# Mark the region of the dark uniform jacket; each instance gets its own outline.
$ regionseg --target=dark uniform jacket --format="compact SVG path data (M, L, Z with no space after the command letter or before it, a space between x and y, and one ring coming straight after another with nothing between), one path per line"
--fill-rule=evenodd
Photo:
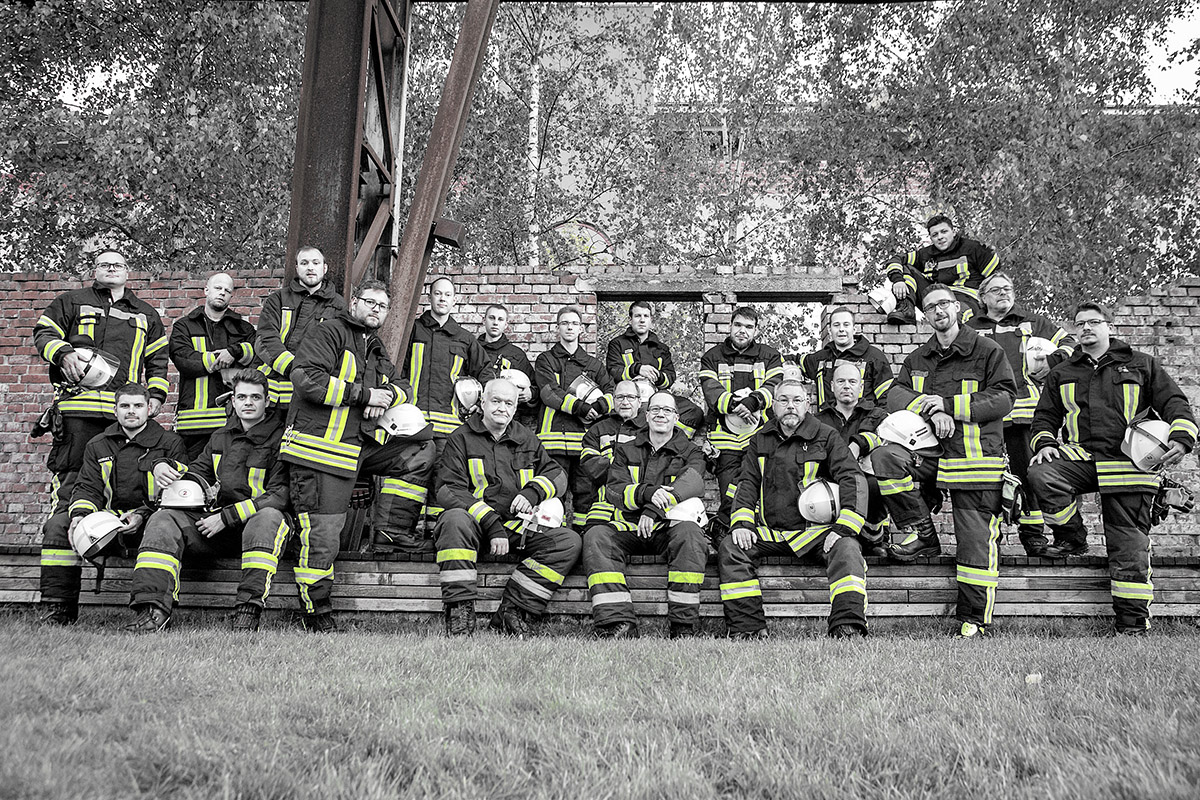
M293 390L292 382L289 378L297 350L312 329L321 321L333 318L346 309L346 302L327 279L318 290L310 294L298 278L293 278L288 284L264 300L258 323L255 347L258 358L264 363L269 380L272 397L277 403L285 405L291 401Z
M984 279L996 271L999 265L998 258L991 247L976 240L957 235L946 251L940 251L932 244L891 259L886 266L886 273L891 282L906 282L915 297L918 286L912 275L919 274L932 283L942 283L971 298L977 305L980 301L978 288Z
M120 360L120 364L111 385L101 390L88 390L61 399L58 404L62 413L76 416L113 418L114 389L127 382L143 383L154 398L165 402L168 393L167 370L167 338L158 312L126 287L121 298L114 302L110 291L96 283L89 287L78 289L58 295L35 324L33 331L34 345L43 359L50 363L50 381L57 386L66 380L60 366L63 358L77 347L98 348Z
M1005 467L1003 419L1011 410L1016 389L1012 370L1001 347L966 325L961 325L955 339L945 351L939 350L936 334L907 356L887 398L890 411L906 409L918 412L919 399L928 395L943 398L945 410L956 422L953 435L941 441L945 453L939 458L938 486L948 489L984 489L998 487Z
M997 320L987 316L986 309L971 317L966 323L983 335L989 337L1003 348L1016 380L1017 394L1012 411L1004 418L1007 424L1030 425L1041 393L1039 382L1030 377L1026 362L1026 348L1029 337L1039 337L1049 340L1057 346L1056 350L1048 356L1048 363L1051 368L1070 356L1076 340L1062 328L1043 315L1014 306L1002 319Z
M780 352L767 345L753 341L745 351L736 350L728 336L724 342L709 349L701 358L701 387L708 410L709 440L716 449L740 451L745 447L753 432L740 436L731 433L724 426L724 417L738 402L733 393L743 389L752 390L744 403L754 411L763 411L772 407L774 390L782 380L783 372Z
M639 431L646 429L645 415L640 414L627 421L615 415L606 416L591 426L584 435L580 457L580 467L597 489L597 495L586 516L586 523L605 522L613 518L614 507L608 499L605 487L614 455L614 446L634 441Z
M1150 416L1170 423L1170 440L1179 442L1189 451L1195 446L1197 431L1195 418L1186 396L1153 356L1131 349L1126 342L1114 338L1098 363L1080 348L1047 375L1031 428L1031 447L1036 452L1049 447L1058 447L1065 458L1078 461L1095 460L1100 492L1157 491L1157 476L1138 471L1120 449L1128 425L1136 418Z
M496 342L487 342L485 335L480 335L477 340L486 353L488 366L494 377L498 376L503 369L516 369L526 374L532 385L534 378L534 369L524 350L503 334Z
M886 409L878 407L865 407L859 403L852 411L848 419L834 406L827 407L814 415L817 421L835 430L847 445L853 442L858 444L860 457L864 456L882 442L875 432L879 424L887 415Z
M536 385L543 407L537 435L549 452L580 455L586 427L582 419L586 414L589 405L568 390L573 381L581 375L590 377L605 394L596 403L596 408L602 415L611 412L615 406L612 396L614 383L598 360L587 354L583 346L578 346L574 353L568 353L561 343L556 343L537 357L535 367Z
M836 431L818 422L812 415L806 415L792 435L786 435L778 420L769 421L751 440L746 450L731 517L731 530L742 528L753 530L765 541L787 542L796 552L830 529L831 525L815 525L801 517L798 504L802 488L817 479L826 479L838 485L841 510L833 523L858 534L864 524L866 497L859 497L859 479L861 473L846 444Z
M832 391L833 370L842 362L849 362L858 365L862 381L862 402L869 405L884 404L893 378L892 367L884 353L858 333L853 344L845 350L839 352L832 340L819 350L799 357L799 365L804 376L817 383L817 408L824 408L837 403Z
M220 321L214 322L205 315L202 305L173 323L169 343L169 354L180 375L180 380L175 429L181 433L207 433L222 427L228 421L225 407L216 403L216 398L232 389L222 381L220 371L209 372L220 350L230 352L238 366L248 366L255 360L254 347L255 328L237 312L228 309Z
M690 441L682 431L674 428L671 438L657 451L651 443L649 429L640 429L632 441L614 445L614 454L605 492L616 511L610 524L620 530L635 530L640 517L645 513L658 521L664 520L664 512L650 501L659 488L666 488L679 501L702 496L704 492L705 459L701 450Z
M116 422L87 443L68 511L72 517L81 517L96 511L107 510L119 513L136 510L147 516L154 502L157 490L152 471L157 462L167 460L182 469L187 456L182 440L178 435L164 429L151 418L143 429L131 440Z
M414 322L407 357L402 368L402 377L412 388L412 402L420 408L432 424L434 435L440 437L450 434L461 424L460 411L454 397L454 384L460 377L474 377L484 384L493 376L487 352L477 339L470 334L450 316L440 327L430 311L426 311Z
M356 473L364 442L386 443L389 435L378 427L378 421L363 416L373 388L388 389L393 395L392 406L409 401L408 384L395 382L395 369L377 335L343 311L337 318L322 322L311 331L300 346L291 373L296 391L288 411L287 426L281 445L281 457L287 462L306 466L321 472L352 478ZM431 437L428 427L413 440Z
M200 457L188 466L187 473L202 477L210 486L216 483L218 491L214 508L218 509L226 526L244 523L260 510L269 507L285 512L289 506L288 484L288 466L279 456L280 443L285 429L285 410L270 408L263 420L246 432L236 417L212 435Z
M522 521L510 514L511 505L518 492L535 506L550 497L561 496L566 488L565 472L549 455L533 433L519 423L511 422L498 441L488 432L480 415L473 415L448 437L443 457L438 465L438 504L447 509L456 508L467 510L489 538L501 538L520 529Z
M634 380L642 366L652 366L660 371L659 380L653 385L658 389L667 389L676 381L676 372L670 349L650 330L644 342L639 342L637 335L630 326L626 331L609 342L606 353L605 368L614 382L625 380Z

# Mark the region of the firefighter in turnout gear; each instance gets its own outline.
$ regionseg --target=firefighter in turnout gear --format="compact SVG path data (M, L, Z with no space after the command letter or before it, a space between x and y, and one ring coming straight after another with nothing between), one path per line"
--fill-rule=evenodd
M767 628L756 564L764 556L815 554L824 557L828 576L831 608L827 626L830 637L851 638L866 635L866 566L857 537L864 523L865 493L858 468L841 436L808 414L808 392L800 381L785 380L775 389L775 416L748 444L736 495L730 533L717 547L721 597L730 638L745 639L766 638ZM835 486L837 502L827 504L822 513L806 517L800 506L804 491L822 479Z
M1080 493L1099 492L1108 559L1116 628L1119 633L1142 633L1148 630L1153 588L1150 577L1150 547L1151 507L1158 485L1157 475L1140 470L1121 448L1130 424L1150 417L1170 424L1168 437L1158 467L1169 468L1195 447L1198 424L1184 394L1155 358L1135 350L1111 334L1112 316L1106 307L1086 301L1075 308L1074 319L1080 344L1071 356L1048 372L1033 420L1030 482L1056 541L1045 554L1055 557L1087 553L1088 545L1077 498Z
M323 254L315 247L301 246L296 255L296 276L263 301L255 341L255 352L269 378L273 403L285 407L290 404L293 394L292 372L297 350L317 324L327 319L335 318L346 309L345 301L332 284L325 280L327 267Z
M243 369L231 380L234 417L211 436L200 456L181 470L170 460L160 462L153 468L157 486L164 490L182 480L199 480L201 487L211 487L211 497L201 496L187 507L168 507L165 496L160 508L150 516L135 564L130 603L137 617L126 629L138 633L155 632L167 628L178 592L183 559L241 556L242 570L232 622L233 630L256 631L291 526L288 517L288 465L279 459L279 446L285 428L284 411L269 407L269 387L266 375L255 369Z
M1043 556L1048 543L1043 527L1043 516L1034 493L1028 490L1028 468L1032 454L1030 443L1033 414L1041 393L1040 385L1048 371L1070 355L1075 343L1074 337L1044 315L1028 311L1015 304L1015 295L1011 278L1002 272L995 272L980 285L983 311L970 319L967 324L1003 347L1018 386L1013 410L1004 418L1004 436L1010 471L1019 478L1026 489L1024 507L1018 523L1018 537L1027 554L1031 556ZM1031 342L1034 338L1048 340L1056 349L1038 358L1031 358Z
M886 274L897 302L897 308L887 316L887 323L901 325L916 324L915 305L921 302L930 285L936 283L951 287L961 308L961 318L964 322L981 309L978 288L983 280L995 272L999 265L998 257L989 245L961 236L948 216L936 215L928 220L926 227L932 244L890 260L886 266Z
M210 276L206 285L204 303L173 323L169 341L169 354L179 373L180 380L175 429L184 440L190 460L195 460L203 450L211 434L227 424L226 406L216 401L231 389L223 377L253 363L255 327L228 307L234 291L234 280L228 273L220 272Z
M884 353L856 332L854 313L843 305L834 309L827 315L831 341L817 351L799 356L797 360L803 376L817 384L817 410L830 408L838 402L832 390L834 369L842 363L853 363L859 368L862 393L860 404L867 407L886 405L886 393L892 382L893 374L891 365Z
M484 333L479 336L478 340L486 352L490 369L494 376L518 380L519 404L516 420L530 429L536 429L539 406L539 400L533 388L535 384L535 371L524 350L507 337L508 313L504 305L490 304L484 312ZM514 375L513 370L522 374L523 379Z
M33 326L34 347L49 366L49 378L55 389L55 402L50 414L57 419L48 461L55 501L55 512L65 512L88 440L105 431L113 423L114 389L128 382L143 382L149 388L149 416L156 416L168 393L167 339L158 312L127 288L128 266L120 252L103 251L95 257L93 285L59 295ZM102 352L116 360L115 374L107 385L89 387L84 383L89 353L96 358Z
M940 552L937 532L919 486L936 482L936 489L950 491L957 548L957 618L960 622L959 636L969 638L982 634L991 623L999 572L1000 488L1004 469L1003 420L1012 407L1016 389L1011 367L1001 347L959 322L960 305L952 288L936 283L925 292L923 310L935 334L906 357L888 396L890 410L908 410L926 419L944 450L939 457L922 457L895 443L885 444L872 452L871 460L893 522L908 538L891 548L892 558L906 563L919 555L934 555Z
M537 434L546 450L564 470L571 492L575 526L582 527L588 510L588 500L594 494L588 477L580 468L583 438L588 428L614 409L613 392L615 386L599 361L588 354L578 341L583 327L581 310L573 306L565 306L557 312L557 343L537 357L535 365L536 382L543 409Z
M587 510L583 525L585 530L598 523L607 522L613 518L614 507L607 497L606 487L616 445L631 442L646 425L646 418L641 412L640 396L634 381L624 380L617 383L613 396L617 413L603 418L589 428L583 439L580 460L580 469L587 478L591 493L585 500Z
M755 432L761 429L765 412L772 407L774 389L783 378L782 358L776 349L755 341L758 334L758 314L753 308L741 307L734 311L730 325L730 333L724 342L709 349L701 358L701 385L708 412L708 440L717 452L715 468L720 503L712 537L715 541L729 529L729 518L742 464L742 455Z
M395 382L395 370L376 332L387 316L390 304L385 283L367 280L358 287L346 313L318 325L301 344L291 375L296 388L279 452L290 467L290 501L297 518L300 546L300 560L295 569L307 629L320 632L335 629L331 600L333 568L356 477L365 475L383 479L373 504L373 537L411 550L421 548L414 529L421 506L425 501L435 460L430 425L413 435L393 436L379 426L379 419L388 409L409 400L407 385Z
M512 420L517 407L517 388L505 379L494 379L485 386L480 414L474 415L449 437L439 468L439 502L445 509L438 522L435 533L447 635L469 635L475 630L476 568L481 543L486 538L490 556L504 556L513 551L522 559L513 571L490 625L494 630L521 637L531 633L534 621L543 615L549 601L578 559L582 543L577 533L559 524L536 524L535 507L561 496L565 489L565 474L532 432Z
M662 390L651 396L646 414L647 426L631 441L613 444L614 457L606 489L607 497L616 510L613 518L590 529L585 537L583 558L597 631L602 635L617 638L637 638L637 618L624 574L627 557L632 554L655 554L668 556L667 608L672 638L695 635L699 622L700 587L703 581L707 556L707 541L701 525L694 519L674 520L667 516L671 509L688 500L698 500L703 496L705 463L702 452L675 425L678 414L673 394ZM630 386L628 380L618 386Z
M182 440L149 418L150 395L147 389L137 384L128 384L115 391L115 422L85 446L68 509L54 512L44 526L41 554L41 607L39 619L43 624L71 624L77 619L83 556L72 547L72 535L83 518L95 512L106 511L120 516L122 526L117 538L97 555L119 555L136 545L155 498L157 488L152 470L157 461L167 459L182 465L186 455Z

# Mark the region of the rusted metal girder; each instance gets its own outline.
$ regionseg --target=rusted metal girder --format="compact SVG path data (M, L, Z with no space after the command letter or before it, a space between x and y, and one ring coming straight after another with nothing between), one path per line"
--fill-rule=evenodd
M390 280L392 311L381 334L389 353L396 359L403 356L420 297L420 292L435 242L434 235L451 182L463 134L467 125L475 91L500 0L469 0L436 115ZM437 235L458 236L460 229L451 222L443 220Z

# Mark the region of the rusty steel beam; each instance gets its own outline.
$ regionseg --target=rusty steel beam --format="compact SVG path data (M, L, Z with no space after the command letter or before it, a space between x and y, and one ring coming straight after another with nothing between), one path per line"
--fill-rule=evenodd
M391 276L390 284L393 309L381 333L388 350L395 360L403 356L416 313L425 276L434 245L433 230L439 219L452 178L463 134L467 125L475 91L500 0L469 0L431 132Z

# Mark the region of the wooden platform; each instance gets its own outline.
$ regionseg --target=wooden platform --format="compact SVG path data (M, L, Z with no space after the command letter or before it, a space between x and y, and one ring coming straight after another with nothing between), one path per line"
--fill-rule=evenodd
M1112 614L1106 558L1099 556L1076 557L1065 562L1019 556L1003 556L995 615L1000 616L1103 616ZM400 556L372 556L343 552L335 566L334 607L339 611L435 614L441 611L438 571L432 555L416 560ZM869 617L944 616L953 613L955 589L953 558L946 556L902 566L868 558ZM828 589L823 567L784 559L767 559L759 569L767 615L773 617L825 617L828 612ZM1154 616L1200 617L1200 558L1190 556L1153 559ZM237 560L220 560L184 567L179 602L181 608L231 608L240 573ZM0 545L0 604L32 604L38 601L39 551L36 546ZM665 616L666 564L662 558L634 557L626 573L637 612L644 616ZM99 594L95 590L96 569L85 566L81 605L125 606L128 602L133 560L110 562ZM590 615L586 578L577 567L550 604L550 613L565 615ZM513 560L480 562L480 612L494 611L513 564ZM273 581L269 609L295 609L299 602L290 564L284 563ZM709 617L722 616L715 561L711 558L701 593L701 615Z

